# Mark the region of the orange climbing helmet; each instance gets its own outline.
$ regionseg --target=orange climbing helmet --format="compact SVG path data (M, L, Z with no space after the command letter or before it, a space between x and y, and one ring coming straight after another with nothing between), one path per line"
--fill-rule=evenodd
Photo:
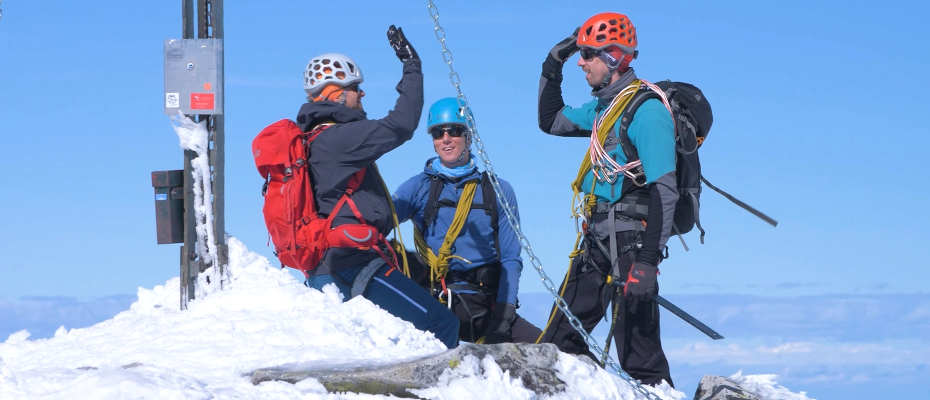
M612 45L616 46L626 54L635 55L637 44L636 30L629 18L622 14L611 12L606 12L592 16L582 24L576 42L579 47L587 47L595 49L604 49Z

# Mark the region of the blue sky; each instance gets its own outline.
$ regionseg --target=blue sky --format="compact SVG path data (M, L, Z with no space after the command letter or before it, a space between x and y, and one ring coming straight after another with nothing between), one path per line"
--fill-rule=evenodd
M680 293L736 293L787 296L827 293L923 293L930 276L926 252L917 251L928 236L928 184L922 163L927 127L920 116L928 94L926 38L930 32L921 19L930 6L920 3L846 2L843 8L806 2L720 2L705 5L688 2L632 3L616 9L630 15L640 34L640 58L633 63L641 78L686 80L702 88L715 109L715 124L702 151L704 174L710 181L779 220L774 229L708 190L703 197L702 219L708 234L702 246L694 233L686 236L692 250L686 254L676 240L670 241L671 258L663 264L663 289ZM136 286L150 286L177 274L178 245L156 245L150 171L181 168L182 151L163 111L163 40L180 37L180 7L145 1L127 9L116 2L101 2L93 14L74 2L37 3L7 0L0 23L0 142L6 151L0 165L10 178L0 189L3 208L0 237L4 253L0 294L13 298L29 295L97 296L133 292ZM345 2L344 9L322 12L309 2L268 1L260 6L226 3L227 231L257 251L272 256L261 215L260 179L249 156L251 140L262 127L281 118L293 117L304 98L301 73L309 57L338 50L354 57L365 73L365 105L371 118L383 117L393 104L400 70L383 35L388 24L401 25L424 60L427 103L454 94L425 2ZM476 2L438 2L455 66L476 116L479 131L498 173L513 184L519 200L524 229L547 271L559 277L575 237L569 213L571 182L586 146L585 140L551 137L537 130L535 101L540 65L548 49L602 7L543 2ZM423 131L379 163L389 187L393 188L420 170L433 149ZM566 102L577 105L590 99L575 57L566 67ZM544 291L533 274L528 272L523 291Z
M640 57L633 64L642 79L688 81L702 88L714 108L715 122L701 155L704 174L711 182L780 221L774 229L709 190L702 198L702 221L708 235L702 246L694 233L685 236L692 251L685 253L676 239L670 240L671 258L662 264L662 292L668 295L766 296L804 304L806 296L888 295L895 307L909 307L908 295L927 295L930 266L924 242L930 235L930 181L924 176L928 127L923 118L930 91L927 17L930 7L924 1L834 2L661 1L618 3L609 11L600 3L543 2L437 1L450 50L496 172L513 184L519 201L523 228L550 277L559 284L574 237L569 186L586 147L586 140L545 136L536 126L536 96L540 66L548 50L592 14L604 11L626 12L638 29ZM8 178L0 188L0 300L12 305L49 295L94 302L157 285L178 274L178 245L156 245L151 171L182 168L182 153L163 107L163 40L181 37L180 3L96 1L92 11L82 2L5 0L0 30L0 168ZM250 157L251 139L265 126L281 118L293 118L304 99L301 73L310 57L327 52L343 52L356 59L364 73L365 106L370 118L382 118L393 104L400 68L383 33L390 24L401 26L424 60L427 104L454 94L425 2L344 1L325 9L309 1L225 2L227 231L257 252L272 258L261 213L260 179ZM433 153L422 124L414 139L378 162L391 189L419 171ZM574 57L565 67L565 102L577 105L591 99ZM534 271L526 268L521 291L544 291ZM928 337L927 315L918 313L914 329ZM412 248L412 235L406 226L406 241ZM761 311L753 322L770 318Z

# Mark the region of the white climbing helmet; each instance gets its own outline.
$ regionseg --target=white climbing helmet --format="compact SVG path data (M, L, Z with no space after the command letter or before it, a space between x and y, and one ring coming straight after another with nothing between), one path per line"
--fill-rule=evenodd
M336 53L327 53L312 58L308 64L304 72L304 89L312 96L317 96L327 84L333 84L344 87L363 82L362 72L351 58L345 55Z

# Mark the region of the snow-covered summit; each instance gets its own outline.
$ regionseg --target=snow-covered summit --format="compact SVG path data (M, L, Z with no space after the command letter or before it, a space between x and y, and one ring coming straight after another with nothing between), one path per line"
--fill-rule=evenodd
M320 383L310 378L297 384L268 381L254 386L244 375L256 369L283 366L314 368L373 366L425 357L446 350L431 334L414 329L412 325L394 317L361 297L344 302L335 287L329 285L322 292L304 287L288 273L272 266L267 259L248 250L241 242L229 236L229 285L223 291L205 290L201 298L189 303L187 311L179 311L179 278L174 278L152 289L139 288L137 301L127 310L106 321L84 329L59 328L53 338L30 341L28 331L13 333L0 347L0 399L110 399L311 398L382 398L373 395L327 393ZM465 360L456 370L445 373L436 387L416 392L419 397L441 399L526 399L539 398L491 360ZM567 355L555 367L568 390L558 398L634 399L635 395L626 382L603 370L595 368ZM755 384L754 388L780 399L808 399L776 387L770 376L736 376L743 383ZM682 399L687 395L665 386L656 390L663 398Z

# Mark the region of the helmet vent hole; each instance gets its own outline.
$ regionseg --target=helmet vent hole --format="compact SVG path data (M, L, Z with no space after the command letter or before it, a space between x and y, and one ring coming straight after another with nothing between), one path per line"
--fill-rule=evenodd
M611 19L607 22L611 25L617 25L617 20L615 19Z
M600 23L598 27L598 32L601 32L607 29L607 24L603 23Z
M327 74L331 74L333 71L334 70L330 67L327 67L323 69L323 73Z
M333 63L333 66L336 68L342 68L341 62L340 64L337 60L336 62Z
M345 79L346 75L343 71L339 71L335 74L337 78L341 80L344 79Z
M331 60L329 59L323 59L321 62L321 64L325 65L329 65L331 62Z
M606 41L607 37L607 35L603 34L598 34L595 38L595 39L598 43L602 43Z

